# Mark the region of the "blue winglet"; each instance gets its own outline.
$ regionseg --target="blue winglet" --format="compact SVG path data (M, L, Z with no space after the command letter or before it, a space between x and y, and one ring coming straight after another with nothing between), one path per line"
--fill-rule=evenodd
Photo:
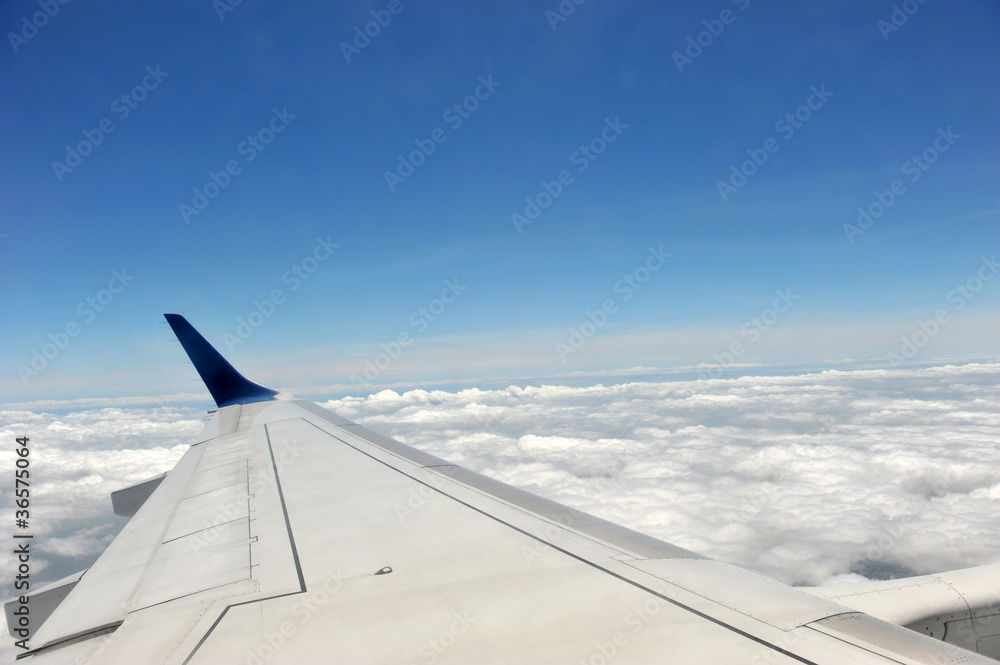
M241 375L183 316L176 314L163 314L219 407L271 400L278 392L252 382Z

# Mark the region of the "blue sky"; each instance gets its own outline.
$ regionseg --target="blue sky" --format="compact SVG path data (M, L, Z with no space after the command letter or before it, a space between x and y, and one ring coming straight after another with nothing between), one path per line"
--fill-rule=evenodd
M0 261L4 278L0 401L200 391L160 314L181 312L253 379L308 394L361 394L383 386L607 376L641 366L656 374L811 364L888 366L907 340L918 342L907 363L997 358L1000 291L990 259L1000 250L998 5L991 1L894 5L890 2L800 3L583 3L558 22L559 3L424 3L401 0L332 7L241 4L222 14L208 1L162 6L70 2L47 20L36 3L6 3L0 10L4 34L0 183ZM517 229L512 219L564 172L566 185L532 222ZM184 216L213 175L226 184L199 214ZM880 195L886 208L861 235L844 233L863 207L878 211ZM385 175L428 143L412 173L390 188ZM347 58L344 49L375 17L389 22ZM363 372L402 335L409 341L377 374ZM238 332L257 304L268 313L244 340ZM72 170L58 166L82 141L88 154ZM649 250L662 248L670 257L650 271ZM602 325L583 331L599 309L611 302ZM795 295L792 304L777 302L778 290ZM751 174L729 182L733 167ZM102 312L84 303L104 297ZM718 182L734 185L724 200Z

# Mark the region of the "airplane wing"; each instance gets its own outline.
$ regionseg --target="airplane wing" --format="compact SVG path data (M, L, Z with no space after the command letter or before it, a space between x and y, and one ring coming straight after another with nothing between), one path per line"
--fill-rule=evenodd
M592 665L647 663L847 664L852 663L998 663L992 659L853 608L855 597L822 597L713 560L490 479L376 433L305 400L245 380L182 316L165 316L218 404L207 426L170 473L115 493L115 510L131 519L91 569L32 593L26 649L18 658L27 665L62 663L192 664L339 663L558 663ZM997 589L996 567L956 582L946 603L916 592L903 602L924 605L906 615L909 622L942 618L966 645L1000 655L1000 594L970 593L969 587ZM6 606L13 636L20 627L17 599Z

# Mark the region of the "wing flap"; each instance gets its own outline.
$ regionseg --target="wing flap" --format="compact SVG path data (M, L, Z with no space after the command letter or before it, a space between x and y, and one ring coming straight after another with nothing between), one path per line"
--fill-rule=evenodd
M18 639L30 638L53 613L56 609L75 587L87 570L83 570L33 591L27 595L28 610L24 606L17 598L4 604L6 618L10 635Z
M810 625L811 629L837 638L892 659L897 662L918 665L996 665L996 661L991 658L933 639L860 612L852 612L822 619Z
M810 593L822 597L883 620L994 658L1000 658L1000 563L931 575L850 585L841 585L806 589Z
M117 515L131 518L152 494L162 481L166 473L111 493L113 512Z

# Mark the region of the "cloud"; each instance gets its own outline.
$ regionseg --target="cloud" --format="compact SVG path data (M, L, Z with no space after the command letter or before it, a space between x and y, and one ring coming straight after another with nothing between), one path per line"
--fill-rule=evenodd
M208 392L202 393L179 393L170 395L152 396L106 397L83 398L60 400L39 400L2 404L3 408L10 410L22 409L32 411L64 411L74 409L119 406L131 406L177 404L188 404L209 399Z

